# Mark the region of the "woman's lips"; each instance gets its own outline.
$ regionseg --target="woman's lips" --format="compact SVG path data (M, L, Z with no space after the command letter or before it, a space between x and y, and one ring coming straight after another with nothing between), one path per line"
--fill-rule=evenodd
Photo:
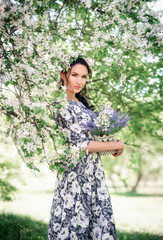
M82 87L76 86L73 87L76 89L80 89Z

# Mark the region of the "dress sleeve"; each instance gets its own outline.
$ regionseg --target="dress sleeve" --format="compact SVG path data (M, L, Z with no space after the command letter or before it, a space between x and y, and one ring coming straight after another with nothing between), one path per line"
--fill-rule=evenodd
M91 140L88 130L87 130L80 124L79 123L77 119L76 114L73 109L69 105L68 107L59 113L54 109L53 113L53 117L57 124L65 130L67 129L69 132L69 136L68 138L70 143L75 146L80 147L84 150L87 146Z

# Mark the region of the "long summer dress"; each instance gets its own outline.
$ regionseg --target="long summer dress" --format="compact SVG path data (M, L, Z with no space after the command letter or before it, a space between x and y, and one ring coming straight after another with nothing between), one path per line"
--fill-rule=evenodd
M56 183L55 184L55 191L51 209L48 233L48 240L112 240L116 240L116 233L111 202L105 179L104 172L100 157L98 153L87 153L83 159L72 168L68 168L64 176L58 174ZM86 108L81 102L75 102L68 99L69 103L65 114L60 113L60 114L53 113L53 116L58 125L62 127L70 130L71 134L70 140L72 144L76 145L79 143L85 143L87 147L90 140L94 140L90 131L86 130L81 124L86 122L91 119L91 111Z

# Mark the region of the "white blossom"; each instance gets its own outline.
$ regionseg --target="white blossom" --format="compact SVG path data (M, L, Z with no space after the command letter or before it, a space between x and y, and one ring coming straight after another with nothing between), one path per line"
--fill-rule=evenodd
M71 21L63 14L57 23L58 29L56 33L58 37L57 41L52 40L54 36L48 27L49 23L49 17L46 12L41 18L36 14L33 1L32 0L24 6L9 3L0 2L0 23L2 47L0 51L0 62L2 74L1 79L1 93L0 91L1 102L4 108L0 107L4 115L10 110L18 117L14 117L11 126L16 138L22 149L26 149L29 153L33 152L37 153L37 149L40 148L45 152L45 156L44 160L51 164L59 162L61 156L65 156L69 161L68 163L63 162L66 166L70 163L77 163L81 152L87 147L87 142L80 144L76 147L69 145L70 131L59 127L56 131L54 121L49 118L51 110L51 101L59 101L61 105L60 113L67 121L71 121L71 116L65 111L69 103L66 98L66 92L67 88L63 86L59 90L60 70L68 70L71 58L77 58L80 54L93 69L93 78L100 77L101 79L108 77L108 71L101 71L101 60L107 66L116 66L121 67L126 70L124 50L133 50L142 56L145 54L152 56L150 49L153 43L148 40L153 36L157 38L156 42L161 44L162 35L160 35L162 24L149 24L148 16L143 13L146 11L152 16L158 18L158 13L148 9L147 4L143 1L134 0L128 1L126 6L126 0L102 1L101 9L103 12L99 18L98 8L95 9L91 17L92 23L82 30L91 35L91 41L79 41L75 51L69 31L78 27L76 23L80 24L75 37L79 37L83 25L82 21ZM139 22L135 22L126 12L130 12L134 6L136 8L138 1L140 5L137 13ZM92 54L94 49L98 50L105 47L108 50L100 61ZM11 62L11 70L7 69L3 49L10 58ZM56 150L52 151L48 150L48 144L53 143L52 134L55 141ZM80 0L86 8L91 8L91 0ZM72 130L81 134L81 130L76 123L71 126ZM106 124L106 120L108 116L104 114L103 119L97 121L97 125ZM122 85L126 80L126 75L122 72L119 80ZM7 26L4 19L11 18L11 27ZM53 21L56 13L56 12L49 13ZM113 47L107 47L110 40ZM121 18L121 14L125 14L126 19ZM42 30L38 31L41 23ZM75 20L75 11L72 14ZM119 44L124 47L119 49ZM76 112L78 112L78 107L75 108ZM22 141L27 139L27 143ZM39 1L37 4L43 4ZM19 12L19 18L16 17ZM7 5L8 11L5 10ZM96 96L100 95L99 91ZM150 31L146 32L147 28ZM56 114L56 109L53 113Z
M87 8L90 8L91 6L91 0L80 0L81 2L85 4Z
M120 81L120 83L124 83L126 80L126 75L125 74L121 74Z

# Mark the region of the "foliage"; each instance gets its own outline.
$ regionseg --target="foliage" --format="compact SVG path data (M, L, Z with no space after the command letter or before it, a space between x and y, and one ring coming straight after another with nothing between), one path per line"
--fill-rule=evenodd
M14 149L12 141L12 139L5 135L1 132L0 139L0 147L1 151L0 156L0 199L4 201L9 201L13 200L14 196L14 195L17 191L17 189L13 183L12 182L13 178L15 178L15 176L19 177L19 175L18 171L20 167L18 165L15 160L15 156L13 151ZM1 131L4 124L4 122L2 121L0 121L0 126L1 124L0 131ZM9 150L8 146L10 146L10 150Z
M161 240L162 238L162 236L155 235L151 235L147 233L142 233L134 232L130 233L126 232L118 232L117 236L117 240L148 240L146 239L151 240Z
M162 60L161 53L162 49L160 32L161 26L159 19L160 15L149 8L147 3L152 1L104 1L83 1L54 1L48 0L30 1L13 0L1 2L0 35L1 78L0 101L0 108L8 123L6 132L12 136L20 154L29 167L36 170L35 161L37 155L41 161L46 160L51 166L52 171L56 166L56 161L62 157L57 150L59 146L65 146L66 138L63 132L59 131L52 120L52 102L59 99L62 106L66 104L64 91L59 90L60 71L68 65L71 57L77 57L79 53L86 58L92 67L93 73L92 80L87 84L88 100L98 108L108 101L112 104L112 108L123 112L127 112L131 117L129 129L130 133L125 143L135 146L134 141L144 135L149 135L161 140L161 128L162 122L160 116L162 110L161 95L161 64ZM62 171L61 166L57 165L58 170Z
M1 228L0 235L0 239L3 240L12 240L20 239L27 240L37 240L35 239L42 240L47 239L47 224L43 223L44 222L34 220L27 216L22 216L10 214L0 214L0 230Z
M119 156L118 161L111 157L103 157L103 164L105 171L106 177L111 181L113 186L119 191L131 191L136 192L140 182L145 184L149 181L159 181L160 178L161 180L163 175L162 158L163 153L162 148L162 142L153 137L147 135L141 136L138 138L134 138L133 136L129 136L130 132L128 128L122 134L117 137L120 139L124 139L125 142L127 138L134 139L133 143L129 141L126 145L124 150L123 155ZM139 188L138 191L139 193Z
M17 189L15 186L10 183L11 176L12 178L13 176L11 169L13 168L13 165L11 163L7 162L3 163L0 163L0 199L2 199L4 201L11 201L13 198L13 192L14 194Z

